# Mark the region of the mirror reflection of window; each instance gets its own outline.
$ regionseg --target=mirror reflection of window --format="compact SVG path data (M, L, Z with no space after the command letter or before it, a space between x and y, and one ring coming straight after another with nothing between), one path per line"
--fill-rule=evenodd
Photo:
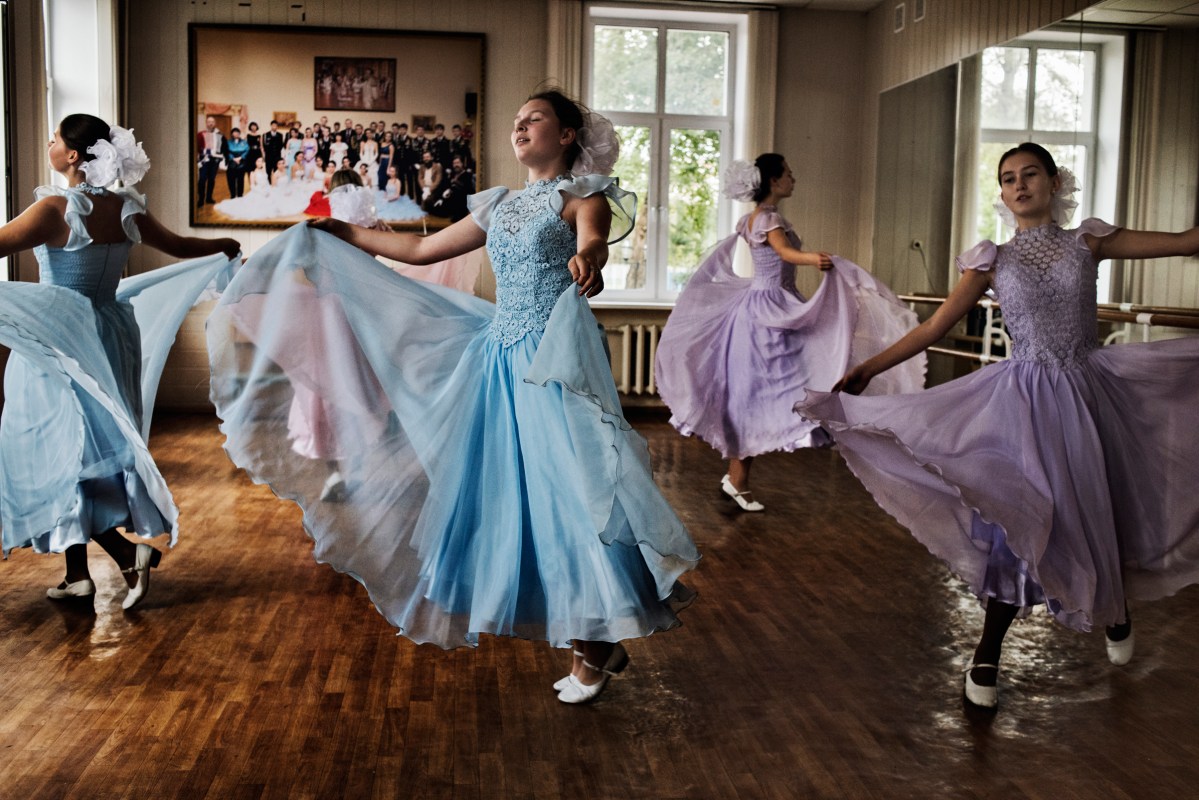
M985 238L1001 243L1012 236L993 207L998 197L996 167L1001 154L1022 141L1035 141L1048 148L1059 165L1074 172L1081 188L1075 197L1080 205L1073 215L1072 226L1091 215L1112 219L1115 209L1114 163L1119 146L1124 46L1121 36L1044 32L982 51L979 73L979 145L975 179L976 197L973 241ZM1109 297L1109 263L1101 264L1099 292L1101 303Z
M1001 154L1022 141L1035 141L1046 146L1060 166L1072 170L1081 185L1074 222L1089 216L1093 205L1091 155L1097 143L1097 45L1033 43L988 48L982 53L980 133L977 230L979 237L1001 242L1011 236L993 206L998 193L994 170Z

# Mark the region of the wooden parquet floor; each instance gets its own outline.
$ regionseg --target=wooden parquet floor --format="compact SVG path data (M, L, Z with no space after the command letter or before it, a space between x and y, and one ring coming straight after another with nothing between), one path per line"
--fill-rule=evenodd
M755 464L755 490L768 512L741 516L717 492L722 463L702 442L680 438L658 417L635 420L650 443L660 483L693 532L705 558L689 583L701 593L678 630L627 644L633 663L591 707L563 707L549 688L567 664L566 654L539 643L487 637L476 650L444 651L396 637L354 580L315 563L296 508L250 482L226 460L213 417L163 416L151 444L182 510L180 545L165 557L142 608L122 613L120 576L100 550L91 553L99 591L93 603L52 603L42 593L62 577L61 559L18 550L0 569L0 798L578 798L1182 798L1199 796L1199 590L1136 609L1138 655L1125 669L1107 664L1101 634L1078 635L1037 615L1013 627L1001 679L1001 711L993 719L967 714L961 704L961 669L982 622L977 604L934 558L880 511L832 451L768 455Z

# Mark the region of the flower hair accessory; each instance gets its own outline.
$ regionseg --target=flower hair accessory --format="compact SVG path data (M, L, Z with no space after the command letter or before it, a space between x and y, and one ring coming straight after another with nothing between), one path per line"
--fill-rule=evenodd
M136 184L143 179L150 166L150 161L141 144L134 139L133 130L114 125L110 129L110 138L98 140L86 150L95 157L81 164L79 168L84 174L87 184L98 187L106 187L119 180L126 185Z
M759 169L753 164L744 160L736 159L724 170L721 191L725 196L738 201L750 202L761 185L761 178Z
M1079 204L1073 197L1074 193L1080 188L1073 172L1066 167L1058 167L1059 188L1054 193L1051 199L1050 207L1052 220L1061 227L1069 224L1074 212ZM994 207L1000 218L1008 228L1015 229L1017 224L1014 213L1002 202L1002 195L999 200L994 203Z
M576 131L576 141L581 149L570 170L575 177L591 174L609 175L614 167L619 155L619 140L613 125L607 118L595 112L584 111L584 125Z

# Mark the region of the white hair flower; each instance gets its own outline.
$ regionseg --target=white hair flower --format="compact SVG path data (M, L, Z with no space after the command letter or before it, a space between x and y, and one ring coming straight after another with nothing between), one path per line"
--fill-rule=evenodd
M101 188L107 187L117 180L120 167L120 157L115 147L109 140L99 139L94 144L87 148L87 152L93 155L93 159L80 164L80 170L84 173L87 183L93 186Z
M120 180L127 185L135 184L141 181L151 166L150 160L144 150L141 143L136 141L133 135L133 129L126 129L119 126L113 126L110 130L110 139L117 150L120 160Z
M86 150L94 158L80 165L80 170L84 173L87 183L93 186L104 188L119 180L126 185L136 184L143 178L150 167L150 161L141 145L134 139L132 129L125 129L118 126L111 126L109 139L99 139Z
M721 190L724 195L738 201L750 202L761 185L761 178L759 169L753 164L744 160L736 159L724 170Z
M576 133L576 141L580 147L580 152L571 167L571 173L577 177L591 174L610 175L619 156L619 139L612 123L605 117L596 112L585 112L585 124Z

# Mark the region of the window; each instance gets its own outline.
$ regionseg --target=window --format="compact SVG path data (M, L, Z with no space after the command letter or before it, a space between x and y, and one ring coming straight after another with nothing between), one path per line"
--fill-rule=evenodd
M676 297L732 215L730 203L719 194L720 172L732 155L734 66L738 31L737 16L727 14L640 12L632 8L590 8L587 36L587 104L611 119L621 138L621 156L614 170L623 187L638 194L638 219L633 234L613 247L605 274L604 300L622 302L671 301Z
M1059 166L1072 170L1081 186L1075 197L1079 204L1072 218L1072 226L1092 215L1110 220L1114 214L1123 62L1123 39L1117 36L1088 35L1069 42L1063 33L1049 32L985 50L981 55L979 126L980 142L976 181L976 235L971 240L987 238L1000 243L1012 235L993 206L999 196L995 170L1002 153L1022 142L1032 140L1048 148ZM1099 300L1105 302L1110 291L1108 263L1101 264Z

